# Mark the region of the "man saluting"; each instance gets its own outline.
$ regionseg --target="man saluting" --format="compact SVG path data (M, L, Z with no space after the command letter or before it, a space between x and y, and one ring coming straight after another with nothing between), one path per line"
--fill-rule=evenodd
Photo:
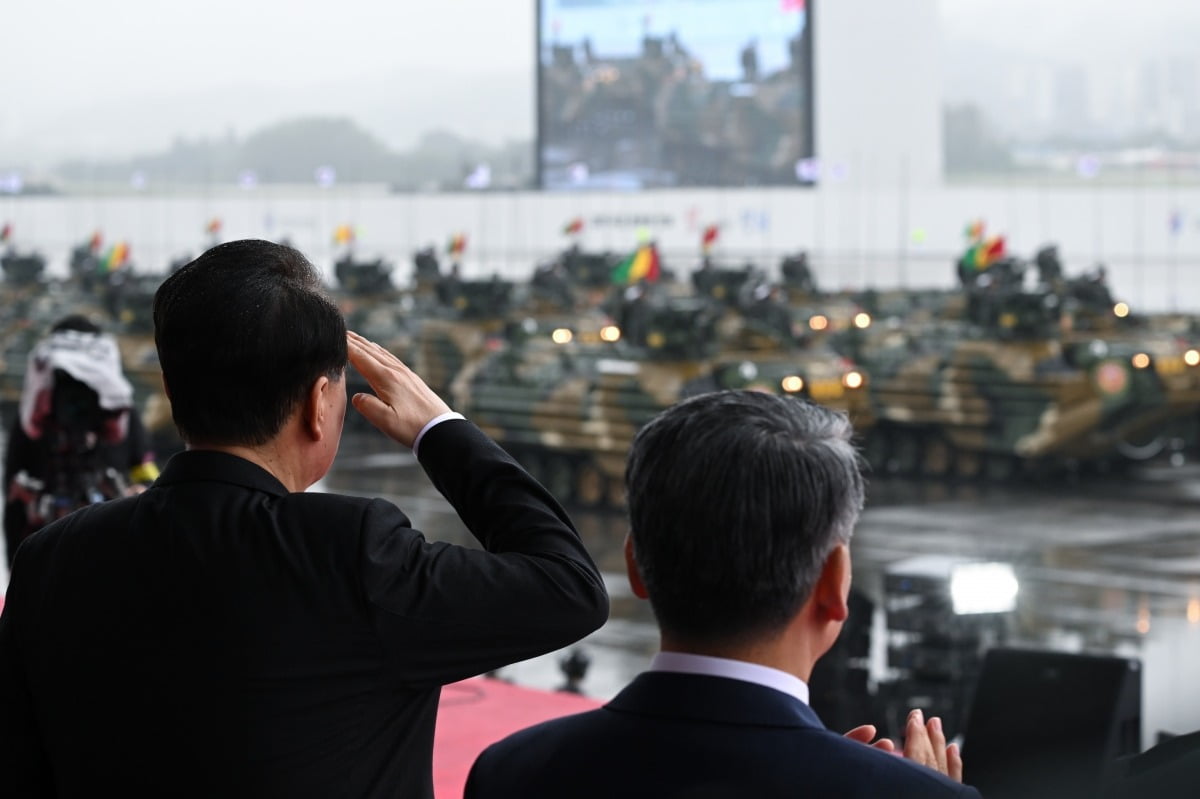
M439 686L564 646L601 625L608 611L600 575L557 502L475 426L452 412L420 379L382 347L346 331L342 316L322 290L317 273L299 251L262 241L237 241L215 247L165 280L154 299L155 337L173 416L188 449L171 459L156 482L140 496L90 506L30 536L17 552L0 627L0 771L4 796L432 796L431 755ZM398 508L384 500L304 492L327 472L337 452L347 403L344 370L348 359L375 391L353 396L354 407L389 437L414 451L424 469L482 545L482 550L426 541Z

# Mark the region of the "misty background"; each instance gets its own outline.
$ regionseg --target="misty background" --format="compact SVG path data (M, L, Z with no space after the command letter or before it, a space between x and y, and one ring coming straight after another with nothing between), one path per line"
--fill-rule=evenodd
M398 188L459 188L486 164L493 186L528 186L534 171L535 3L530 0L442 0L438 2L350 0L340 3L212 0L204 5L163 4L147 0L112 0L102 5L71 0L19 0L5 5L5 38L0 47L0 172L18 176L25 190L67 183L128 183L147 173L179 183L312 181L313 166L338 154L337 180L383 182ZM946 173L950 178L1075 170L1084 156L1134 166L1170 163L1200 164L1200 64L1194 43L1200 30L1200 5L1191 0L941 0Z

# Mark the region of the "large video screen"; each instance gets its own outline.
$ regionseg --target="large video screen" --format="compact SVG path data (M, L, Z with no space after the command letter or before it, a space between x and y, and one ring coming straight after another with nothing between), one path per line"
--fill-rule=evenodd
M538 167L541 186L550 189L631 189L685 186L770 186L810 184L814 176L813 95L810 0L538 0Z

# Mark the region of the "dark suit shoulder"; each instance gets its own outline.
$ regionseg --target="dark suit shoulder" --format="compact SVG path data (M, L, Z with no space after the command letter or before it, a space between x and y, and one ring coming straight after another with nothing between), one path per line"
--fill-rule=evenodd
M788 728L640 717L604 708L543 723L514 734L488 748L478 759L469 778L466 796L471 799L512 796L653 797L672 795L695 797L827 797L839 799L859 797L959 797L977 799L979 793L929 769L817 727L799 726Z
M119 529L128 523L138 501L138 497L128 497L82 507L63 518L52 522L29 536L24 542L19 551L26 560L46 556L64 542L76 538L89 536L106 531Z
M378 526L409 526L409 520L397 506L383 499L334 493L298 492L274 500L275 511L290 518L299 524L323 523L328 519L337 519L341 530L372 523Z

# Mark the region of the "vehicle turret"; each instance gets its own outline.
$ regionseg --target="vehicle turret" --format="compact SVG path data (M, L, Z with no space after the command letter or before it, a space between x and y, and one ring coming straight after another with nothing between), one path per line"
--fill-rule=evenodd
M530 319L521 324L521 335L498 340L491 353L467 365L452 384L453 404L499 441L561 500L589 505L621 504L624 460L636 430L658 412L685 397L712 390L746 388L806 398L849 412L865 429L869 424L866 376L849 361L830 352L720 352L716 326L718 310L703 298L682 298L636 292L633 285L622 293L625 327L615 318L583 317L571 326Z
M341 290L352 295L368 295L391 291L394 287L391 280L392 265L381 258L373 260L361 260L356 258L352 252L347 252L335 262L335 275Z

